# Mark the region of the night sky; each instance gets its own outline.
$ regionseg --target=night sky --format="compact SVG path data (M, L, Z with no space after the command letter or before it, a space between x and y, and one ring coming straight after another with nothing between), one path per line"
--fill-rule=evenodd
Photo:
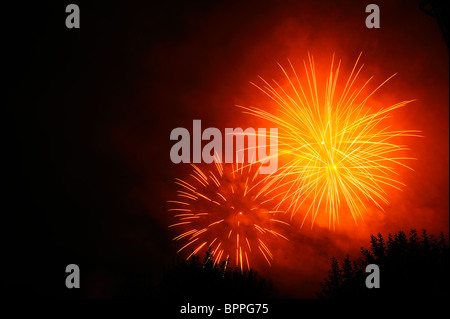
M146 282L157 282L164 267L175 260L177 248L168 226L171 222L166 203L175 194L174 178L185 176L189 170L188 164L173 164L170 160L170 132L178 126L192 130L192 119L201 119L203 127L249 127L263 122L243 113L234 105L264 106L267 101L250 82L257 82L259 76L269 79L282 77L276 62L286 65L288 58L300 68L310 52L318 65L328 70L333 52L342 62L342 74L349 74L360 52L364 68L360 78L367 79L373 75L373 85L379 84L394 73L399 73L371 99L372 103L386 104L413 99L418 99L397 112L392 124L396 128L421 130L423 137L404 140L417 160L409 163L414 171L399 169L400 180L407 185L402 191L388 190L390 204L381 212L372 205L358 226L344 214L339 228L333 231L326 224L306 225L300 229L297 219L288 234L291 240L273 250L276 257L272 267L261 265L258 272L273 283L279 297L310 298L319 288L319 282L326 276L332 255L342 259L348 253L356 257L361 246L367 246L370 234L426 229L431 233L448 232L449 214L449 121L449 69L448 51L436 20L419 10L418 1L377 1L381 11L381 29L367 29L365 25L367 1L237 1L209 0L172 2L77 2L81 11L81 29L67 29L64 23L66 2L21 3L3 8L6 37L2 51L8 54L2 74L6 84L6 98L2 101L3 156L6 160L1 180L4 185L1 220L2 250L2 293L9 296L105 298L124 295L139 295L139 290L130 291ZM71 263L79 264L82 274L82 290L65 289L65 266Z

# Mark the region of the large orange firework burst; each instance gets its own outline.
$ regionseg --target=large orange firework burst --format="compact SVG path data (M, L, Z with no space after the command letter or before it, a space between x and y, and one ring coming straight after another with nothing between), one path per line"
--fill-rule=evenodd
M249 269L252 259L264 258L269 265L274 256L269 245L278 239L288 239L279 232L289 224L274 217L279 211L274 211L275 199L263 191L264 180L259 175L260 164L256 163L251 165L237 164L223 164L216 158L215 163L202 170L192 163L192 172L187 180L176 179L176 183L179 187L177 191L177 200L169 201L169 211L174 213L175 222L170 227L176 229L179 234L173 239L182 243L178 253L191 250L187 260L194 254L210 249L214 259L214 264L229 260L242 270Z
M274 80L273 85L261 78L263 86L254 85L269 97L276 105L278 111L272 112L255 107L244 107L244 112L270 121L279 128L279 156L285 160L276 173L269 176L264 189L284 193L280 203L287 202L291 213L291 218L302 208L305 213L301 226L307 217L311 217L311 228L320 212L328 213L328 226L335 228L339 223L339 211L346 205L356 223L366 208L367 201L375 204L379 209L383 210L383 205L388 204L386 187L400 188L405 185L397 180L395 168L399 166L410 168L403 162L410 159L401 154L408 149L405 145L396 145L394 139L399 137L416 136L418 131L407 130L393 131L385 121L393 111L413 101L403 101L387 107L378 107L374 111L367 104L368 99L383 85L389 80L392 76L367 95L361 96L371 78L360 87L355 88L354 84L363 66L358 67L359 56L341 92L336 88L341 61L335 66L333 57L329 74L324 87L318 84L313 57L308 54L309 64L304 60L305 77L301 81L290 61L290 72L279 65L286 78L286 85L282 85Z

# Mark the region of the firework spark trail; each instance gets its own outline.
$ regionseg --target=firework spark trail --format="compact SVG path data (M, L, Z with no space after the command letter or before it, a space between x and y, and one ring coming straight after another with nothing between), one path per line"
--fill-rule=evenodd
M201 169L192 163L192 172L189 177L189 181L177 179L175 183L180 187L177 191L178 200L168 201L169 211L174 213L175 222L168 227L176 229L179 233L173 240L183 242L178 253L191 249L188 259L194 254L211 249L215 264L232 259L240 270L249 269L252 260L258 253L270 266L274 256L269 247L274 238L288 239L280 233L282 227L290 226L287 222L274 218L276 214L281 212L272 209L276 206L275 195L268 196L263 188L264 182L259 173L260 164L248 165L240 164L222 164L216 155L214 169Z
M368 80L359 88L354 88L355 81L364 65L358 66L360 54L339 97L336 90L341 61L334 67L334 55L324 89L324 99L320 100L319 91L324 88L319 87L313 57L308 54L308 63L304 62L305 75L307 86L302 85L299 77L289 60L292 76L278 63L288 82L286 89L274 80L272 85L262 78L263 86L254 85L271 99L278 107L277 114L255 107L242 107L244 112L270 121L279 127L279 155L286 160L275 173L268 176L263 190L269 193L284 193L280 203L286 202L290 204L287 210L291 211L291 218L298 212L300 207L307 206L301 226L310 215L312 227L320 210L328 213L329 227L334 229L339 223L339 213L343 203L347 206L355 222L358 217L363 218L362 210L366 210L365 201L373 202L379 209L383 210L382 204L388 204L385 188L387 186L399 189L403 184L391 175L397 175L395 167L401 166L412 169L402 161L413 159L399 154L409 149L404 145L397 145L392 140L398 137L419 137L416 130L389 131L390 127L384 125L384 120L390 117L391 112L413 101L405 101L374 111L365 105L368 99L395 74L386 80L368 95L361 98L362 93L372 78ZM356 102L358 98L362 101Z

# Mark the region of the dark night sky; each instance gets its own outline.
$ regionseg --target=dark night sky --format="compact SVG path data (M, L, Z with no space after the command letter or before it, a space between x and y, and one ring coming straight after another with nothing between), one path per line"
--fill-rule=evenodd
M5 165L2 180L6 187L1 219L2 255L3 292L12 296L108 297L143 279L158 280L162 267L174 259L176 248L172 243L165 203L174 191L173 179L186 171L186 166L171 164L169 156L171 130L176 127L191 128L193 119L201 119L203 125L217 128L250 126L252 119L242 114L234 105L256 105L264 100L250 83L260 75L266 78L280 77L276 62L285 63L287 58L298 64L310 53L327 67L333 53L342 60L344 70L349 71L359 53L363 50L364 78L374 74L376 84L398 71L397 75L373 100L377 102L419 99L399 112L396 124L423 131L424 138L407 141L418 160L413 165L416 172L402 172L403 181L408 185L404 191L390 194L391 204L383 214L370 209L366 221L357 227L350 220L334 233L325 226L296 228L289 243L277 251L277 263L270 269L261 269L261 273L274 282L282 297L311 297L329 266L331 256L343 257L347 252L356 254L372 233L425 228L433 233L448 232L448 52L435 20L418 9L418 1L376 1L381 10L381 29L365 28L365 6L371 2L337 1L330 4L325 1L232 1L210 0L163 4L109 1L95 4L78 1L81 11L81 30L65 29L65 3L40 2L7 6L4 10L6 26L6 107L2 108ZM69 292L64 286L64 267L74 262L82 268L84 289ZM32 285L26 275L31 268L40 274Z

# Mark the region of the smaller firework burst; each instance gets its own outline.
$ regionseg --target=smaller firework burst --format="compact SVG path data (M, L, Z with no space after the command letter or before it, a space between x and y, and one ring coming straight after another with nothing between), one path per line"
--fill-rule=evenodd
M264 180L259 177L259 171L261 164L257 163L248 165L240 164L222 164L217 157L216 162L203 170L191 163L192 171L187 180L177 179L175 183L179 186L176 200L168 201L169 206L168 211L174 214L175 222L168 227L178 230L178 235L173 239L182 243L178 253L191 251L187 258L202 251L211 250L214 260L214 264L224 261L232 260L240 270L249 269L252 260L263 257L270 266L275 256L269 247L279 238L288 240L280 231L289 224L274 217L280 212L272 209L276 204L276 198L263 191Z

